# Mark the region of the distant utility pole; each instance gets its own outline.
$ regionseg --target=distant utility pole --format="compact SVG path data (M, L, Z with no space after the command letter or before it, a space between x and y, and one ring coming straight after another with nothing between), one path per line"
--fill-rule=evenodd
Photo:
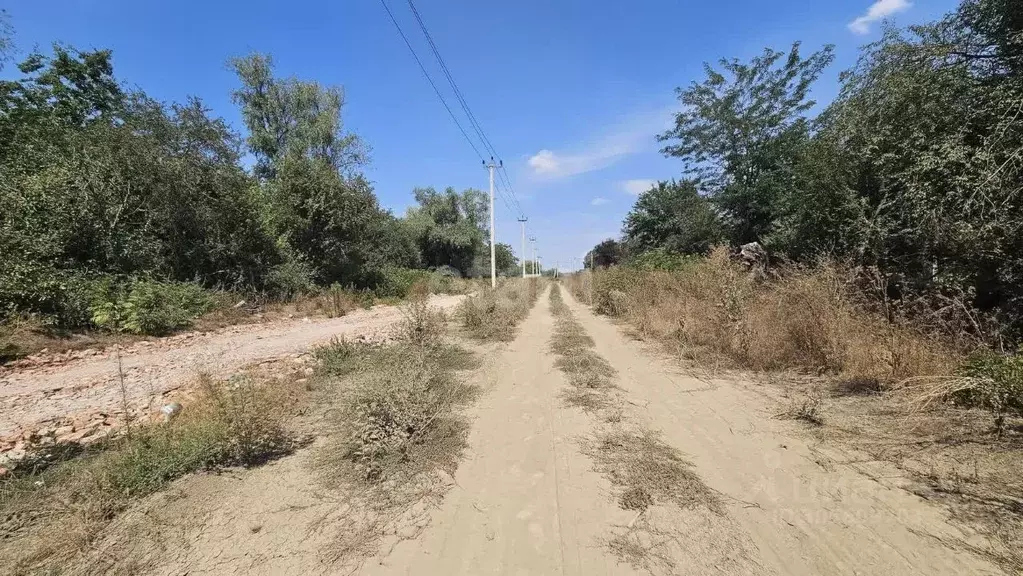
M503 166L503 161L496 165L492 156L490 162L486 166L489 171L490 203L490 244L491 266L491 280L492 288L496 288L496 268L495 245L495 239L494 182L494 170L499 167Z
M525 237L525 225L527 218L523 216L523 217L517 220L520 222L521 228L521 237L522 277L526 279L526 264Z
M537 275L536 247L535 243L536 241L536 237L532 235L529 239L532 244L532 262L531 266L532 270L532 275Z

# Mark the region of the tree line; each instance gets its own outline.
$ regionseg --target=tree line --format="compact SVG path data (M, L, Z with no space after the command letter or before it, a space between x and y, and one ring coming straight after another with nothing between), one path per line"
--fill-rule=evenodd
M462 276L489 273L485 196L478 190L418 188L413 193L416 204L400 217L381 207L373 187L362 172L368 160L366 143L343 126L344 91L339 87L278 75L271 57L257 53L228 62L239 82L231 97L240 109L245 131L240 135L196 98L168 105L126 85L115 76L110 50L82 51L56 43L50 53L34 52L17 64L18 79L0 81L0 250L6 260L0 268L0 319L32 314L57 327L86 327L97 323L117 295L140 299L187 298L197 290L216 289L258 293L283 299L327 285L385 290L412 270L437 270ZM11 64L13 36L9 21L0 12L0 66ZM512 275L519 267L508 245L497 249L499 269Z
M809 97L814 84L834 59L831 45L807 55L798 42L785 51L768 50L749 60L726 59L705 67L705 78L675 90L681 107L670 130L658 135L664 155L681 160L684 169L677 180L660 182L639 197L623 223L623 239L604 241L592 251L598 266L639 258L655 263L671 262L676 255L706 254L713 245L760 242L776 261L812 264L828 257L873 275L875 292L910 309L915 306L995 340L1020 341L1023 330L1023 5L1013 0L964 0L955 10L936 21L902 29L886 28L881 39L862 48L855 66L841 74L839 96L821 108Z

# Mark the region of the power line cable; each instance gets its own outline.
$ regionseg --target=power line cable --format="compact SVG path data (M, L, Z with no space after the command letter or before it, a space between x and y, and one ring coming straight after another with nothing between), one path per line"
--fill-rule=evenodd
M440 53L419 12L412 0L406 0L432 51L461 107L484 147L492 156L500 159L500 156L475 117L449 69ZM524 214L507 173L502 164L501 168L498 172L498 178L503 181L518 210L509 209L514 212L518 212L519 216L523 218Z
M479 150L460 123L415 51L407 37L404 33L385 0L380 0L381 3L402 39L403 39L420 69L430 84L440 101L459 130L481 161L485 161L484 156Z
M468 105L444 60L440 53L419 12L412 0L406 0L415 18L429 45L458 101L484 146L489 152L492 155L499 158L499 155L483 131Z

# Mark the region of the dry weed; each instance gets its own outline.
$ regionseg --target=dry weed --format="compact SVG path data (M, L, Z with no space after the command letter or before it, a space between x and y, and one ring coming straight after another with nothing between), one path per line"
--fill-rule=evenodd
M610 408L612 404L607 395L591 389L576 387L572 387L562 391L561 395L566 404L573 407L579 408L589 413L596 413ZM621 413L618 411L616 421L620 421Z
M817 426L822 426L824 422L823 408L824 396L820 388L816 386L811 386L798 393L798 397L792 400L788 409L779 414L778 417L799 420Z
M676 565L667 548L672 542L674 536L667 532L652 529L648 526L635 526L627 529L609 539L605 544L606 548L621 560L636 569L653 575L662 574L676 574Z
M641 338L659 340L686 357L715 364L727 357L737 367L759 370L794 370L814 374L836 374L848 378L874 379L889 384L916 375L949 374L961 358L939 342L902 323L892 323L860 306L848 270L826 263L814 268L791 267L769 281L758 281L740 265L732 261L725 250L716 250L702 261L677 272L609 269L595 273L595 300L606 303L605 308L617 308ZM614 304L615 299L624 300L627 304Z
M676 505L680 510L700 505L716 512L720 512L720 504L716 494L707 487L692 469L692 464L686 461L676 449L663 442L656 433L646 430L636 432L616 428L597 433L596 439L584 444L583 450L594 461L596 470L607 477L619 491L619 504L626 509L638 509L633 506L643 502L647 504L639 510L655 503Z
M426 507L436 503L447 487L440 477L453 474L467 442L470 425L460 410L478 394L478 387L463 381L455 372L476 365L472 353L443 342L443 321L425 305L425 296L412 298L403 309L404 317L397 329L399 340L391 346L354 345L340 340L318 350L323 396L320 404L332 407L325 416L334 431L315 459L318 472L328 486L345 488L347 507L333 545L324 553L327 561L355 570L362 559L373 554L387 535L394 536L401 527L424 526L428 516Z
M485 288L475 295L467 296L458 307L456 314L467 334L476 340L485 341L508 341L514 338L516 326L527 316L537 297L540 289L536 279L507 279L502 281L496 290Z
M556 355L555 366L568 376L569 382L575 389L564 392L564 399L570 404L592 412L610 404L610 400L599 396L594 391L613 388L612 380L616 374L614 368L602 357L593 350L594 342L574 318L561 297L560 288L556 283L550 294L550 303L551 309L556 318L555 329L549 344L549 349Z

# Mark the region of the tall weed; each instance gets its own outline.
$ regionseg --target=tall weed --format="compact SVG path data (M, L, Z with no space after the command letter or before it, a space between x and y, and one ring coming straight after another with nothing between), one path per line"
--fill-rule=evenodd
M862 294L856 290L849 271L829 262L815 267L791 267L766 280L757 280L744 266L732 260L726 249L716 249L706 258L673 271L647 270L623 267L597 271L593 278L594 308L598 312L623 318L643 337L665 342L695 360L712 359L755 370L791 370L892 383L923 374L951 374L960 356L941 341L914 329L908 322L891 321L862 305Z

